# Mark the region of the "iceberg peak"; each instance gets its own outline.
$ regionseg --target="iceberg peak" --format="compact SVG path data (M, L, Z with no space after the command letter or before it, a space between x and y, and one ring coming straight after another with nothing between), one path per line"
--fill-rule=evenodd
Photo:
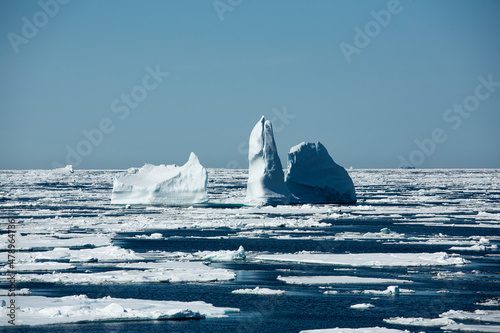
M274 138L272 125L270 121L266 121L263 115L253 129L250 136L249 145L249 174L247 186L247 193L245 203L252 206L267 205L288 204L290 199L290 194L284 182L284 175L282 165L277 150Z

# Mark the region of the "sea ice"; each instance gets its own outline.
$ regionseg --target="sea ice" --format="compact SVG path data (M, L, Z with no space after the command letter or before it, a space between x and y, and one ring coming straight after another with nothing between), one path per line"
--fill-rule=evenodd
M35 263L32 262L28 263L15 263L13 270L9 264L0 268L0 272L10 272L43 271L57 271L77 269L75 268L77 267L68 263L50 262L39 262Z
M456 324L451 324L441 327L442 330L447 331L477 332L486 333L499 333L500 331L500 325L474 325L459 323L454 323Z
M392 329L381 327L367 327L365 328L339 328L323 329L307 330L299 332L301 333L409 333L409 331L405 330L404 331L396 329Z
M17 281L24 282L58 283L65 284L89 284L93 285L110 284L135 283L168 282L203 282L226 281L231 280L235 278L235 273L229 270L209 267L200 262L163 262L161 263L141 263L119 264L118 267L126 269L93 273L63 273L41 274L21 274L17 276Z
M287 292L286 291L273 289L256 287L257 288L251 289L240 289L232 291L232 293L237 294L242 294L263 295L283 295Z
M351 253L347 254L304 253L286 254L261 255L255 256L255 260L286 262L333 265L359 267L401 267L426 266L462 265L469 262L459 256L450 256L442 251L435 253L365 253L355 254Z
M473 312L470 312L458 310L450 310L450 311L440 314L440 317L442 317L463 320L482 321L491 322L496 322L500 323L500 310L477 310Z
M411 326L434 327L440 327L454 324L456 323L452 319L444 318L435 318L431 319L418 317L416 318L408 317L410 318L398 317L394 317L387 319L383 319L383 321L390 324L394 324Z
M17 255L20 262L54 261L71 262L92 262L96 261L103 262L110 261L112 262L129 260L133 261L138 260L143 260L144 258L136 254L133 250L121 248L117 246L106 246L90 249L72 250L68 248L56 248L51 251L31 252L22 252Z
M322 284L320 285L331 284L377 284L412 283L412 281L406 280L395 279L377 278L372 278L352 276L288 276L284 277L280 275L276 278L279 280L289 284L310 285L315 285Z
M475 305L487 306L491 306L500 307L500 297L493 297L495 298L491 298L480 301L474 304L477 304Z
M215 261L226 261L241 260L245 260L246 258L245 250L244 249L241 245L237 251L220 251L210 252L206 254L203 255L202 260Z
M359 304L355 304L350 306L350 308L355 309L367 309L372 308L375 306L369 303L361 303Z
M309 143L303 142L291 148L288 155L287 172L285 182L292 195L291 202L304 203L338 203L351 204L356 202L356 195L354 185L352 179L344 168L335 163L324 146L320 142L314 143Z
M216 307L211 304L200 301L192 302L166 301L158 301L139 299L125 299L106 297L98 299L92 299L84 295L59 297L21 296L16 299L18 305L16 325L40 325L111 321L156 320L203 318L218 318L225 317L230 313L239 312L240 309ZM12 325L6 320L1 320L0 326L7 326Z
M139 169L129 169L127 173L120 174L115 176L111 198L111 204L153 204L182 205L204 203L208 201L207 186L207 171L200 163L196 155L192 152L188 161L183 166L169 165L162 165L156 166L148 164Z
M365 290L362 292L366 294L383 295L393 295L406 294L415 293L415 291L410 289L402 289L397 286L390 286L385 290Z
M249 171L245 204L253 206L288 204L290 200L290 194L285 184L283 170L274 139L272 126L270 121L266 121L263 115L251 132L249 143L249 151L248 155L249 161Z
M60 233L45 235L32 234L24 235L18 233L16 236L16 249L21 250L41 250L52 249L58 247L74 248L97 247L107 246L111 245L111 238L108 236L91 234L93 235L73 235ZM0 250L6 250L9 243L7 240L7 234L0 235Z

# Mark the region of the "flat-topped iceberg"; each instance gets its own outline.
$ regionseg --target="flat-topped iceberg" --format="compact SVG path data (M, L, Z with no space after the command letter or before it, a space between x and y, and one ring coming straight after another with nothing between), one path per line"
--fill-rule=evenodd
M274 139L272 125L270 121L266 121L263 115L251 132L249 143L249 172L245 204L254 206L269 205L288 204L290 200L290 194L284 182L284 174L281 162L279 157Z
M207 171L200 163L196 155L192 152L188 161L183 166L169 165L162 165L156 166L148 164L139 169L131 169L126 173L117 175L114 180L111 198L111 204L162 204L179 205L203 203L208 202L207 185Z
M346 170L341 166L335 163L324 146L320 142L314 143L309 143L303 142L290 149L287 166L288 170L285 181L287 187L292 194L291 202L302 203L332 203L351 204L356 202L356 196L353 182Z

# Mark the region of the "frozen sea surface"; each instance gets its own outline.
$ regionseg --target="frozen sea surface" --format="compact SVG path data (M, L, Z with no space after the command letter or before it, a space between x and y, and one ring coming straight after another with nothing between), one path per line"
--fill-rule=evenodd
M358 198L357 205L302 205L267 207L244 207L247 171L239 170L211 169L209 173L209 204L185 207L147 206L119 206L110 204L113 177L118 171L76 171L72 173L37 170L19 171L0 171L0 277L1 331L33 331L25 325L54 323L35 327L38 332L291 332L329 329L333 332L387 331L392 332L499 331L500 303L500 170L350 170ZM9 327L6 306L11 299L7 294L10 273L16 273L16 327ZM7 261L9 219L15 219L17 252L13 272ZM78 321L78 316L68 319L71 308L86 314L85 323L57 324ZM185 304L170 315L161 314L174 304Z

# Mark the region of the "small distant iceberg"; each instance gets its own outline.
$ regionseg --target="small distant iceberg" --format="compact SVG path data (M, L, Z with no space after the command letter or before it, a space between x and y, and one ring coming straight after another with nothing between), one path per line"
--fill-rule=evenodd
M183 166L169 165L161 165L157 166L149 164L144 165L142 168L131 168L127 172L115 176L111 198L111 204L155 204L178 205L184 205L204 203L208 202L207 183L207 171L200 163L196 155L192 152L188 161Z
M288 204L290 201L290 194L284 182L284 174L281 162L279 157L274 139L273 131L271 122L265 120L263 115L251 132L249 143L249 172L245 204L253 206Z
M292 195L291 203L295 203L330 204L328 203L345 204L351 204L356 203L356 195L354 185L352 179L344 168L333 161L327 150L320 142L314 143L309 143L303 142L291 148L288 155L287 172L285 182Z
M65 167L53 169L54 172L61 173L74 173L73 166L71 165L66 165Z

